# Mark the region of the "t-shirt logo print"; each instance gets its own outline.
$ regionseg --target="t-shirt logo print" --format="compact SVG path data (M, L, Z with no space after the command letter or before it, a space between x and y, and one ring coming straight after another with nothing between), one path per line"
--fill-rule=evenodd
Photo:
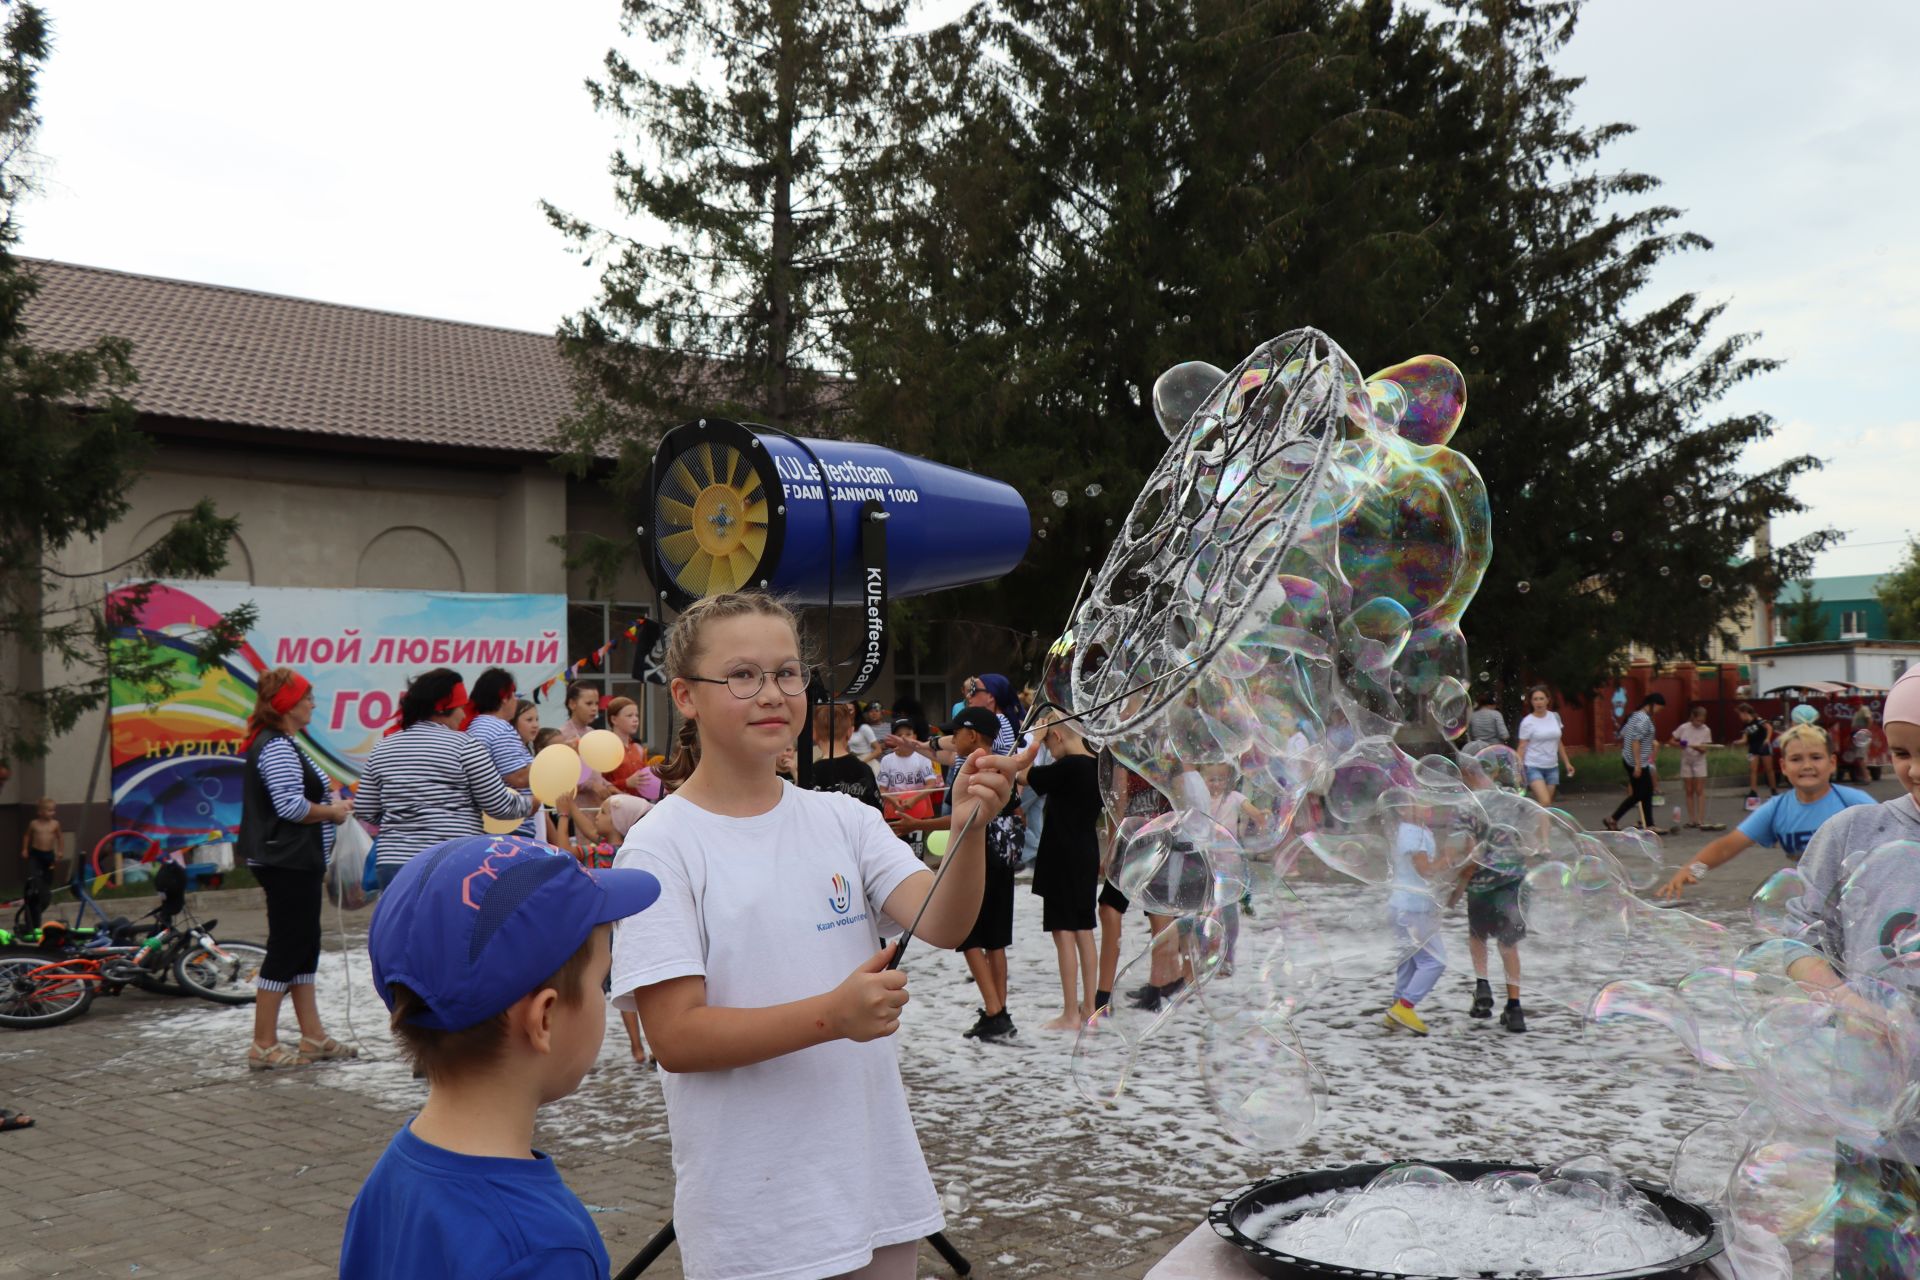
M836 915L845 915L851 904L851 884L844 876L837 874L832 877L832 894L827 901Z

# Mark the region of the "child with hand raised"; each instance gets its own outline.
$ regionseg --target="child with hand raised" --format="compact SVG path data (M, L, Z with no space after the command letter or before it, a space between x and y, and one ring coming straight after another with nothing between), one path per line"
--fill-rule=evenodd
M674 1223L689 1280L859 1276L913 1278L918 1240L943 1226L939 1203L915 1134L891 1037L908 1001L907 974L887 967L895 949L880 940L916 920L927 944L952 947L967 934L979 911L985 874L985 832L1032 752L1005 759L977 751L959 767L947 864L940 884L889 829L878 811L842 794L803 791L777 778L774 763L805 722L808 674L792 613L760 593L730 593L699 600L678 618L668 638L665 664L676 709L697 727L698 760L686 782L629 832L616 865L650 871L664 886L657 905L618 930L610 990L617 1005L635 1007L662 1072L676 1175Z
M1660 898L1677 898L1687 887L1753 845L1778 846L1791 862L1797 861L1826 821L1846 809L1876 803L1868 793L1833 783L1834 765L1825 732L1814 725L1795 725L1781 736L1781 769L1794 790L1773 797L1752 812L1732 831L1708 844L1695 861L1677 871L1657 893Z

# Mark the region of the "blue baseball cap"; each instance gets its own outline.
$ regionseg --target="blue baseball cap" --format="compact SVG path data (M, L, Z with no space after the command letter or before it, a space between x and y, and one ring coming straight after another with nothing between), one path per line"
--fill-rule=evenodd
M638 870L589 871L570 854L534 840L515 836L470 835L443 842L412 857L380 896L370 928L368 945L376 991L392 1011L391 983L403 983L426 1002L429 1011L409 1020L414 1025L445 1031L460 1031L500 1014L556 972L584 944L596 926L640 913L657 900L661 886L652 874Z

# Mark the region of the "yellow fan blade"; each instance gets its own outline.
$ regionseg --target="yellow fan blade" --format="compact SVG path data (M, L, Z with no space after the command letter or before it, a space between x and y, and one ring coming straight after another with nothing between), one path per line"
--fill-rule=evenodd
M700 487L694 481L686 454L673 461L661 485L662 496L670 495L677 501L691 503L696 497Z
M693 515L692 504L672 499L662 494L656 504L656 523L683 528L690 527Z
M686 563L699 548L696 537L690 529L682 529L659 539L656 544L658 552L662 559L669 567Z

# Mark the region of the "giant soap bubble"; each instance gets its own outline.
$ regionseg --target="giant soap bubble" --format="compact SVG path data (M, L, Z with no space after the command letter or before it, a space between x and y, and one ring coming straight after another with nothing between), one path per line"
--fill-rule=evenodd
M1333 1098L1299 1020L1337 974L1388 973L1432 939L1443 912L1464 906L1498 917L1502 942L1525 940L1528 989L1581 1015L1609 978L1634 977L1648 955L1670 976L1736 971L1738 947L1723 928L1638 898L1666 870L1658 838L1594 833L1522 796L1519 758L1505 745L1455 753L1468 710L1471 673L1459 624L1491 560L1488 496L1473 463L1450 447L1468 399L1460 370L1439 356L1417 356L1368 379L1328 336L1307 328L1266 341L1229 373L1196 361L1167 371L1155 385L1152 405L1169 442L1051 652L1041 685L1046 701L1072 711L1101 748L1108 877L1163 926L1116 982L1115 1005L1082 1028L1073 1071L1081 1093L1104 1103L1170 1059L1140 1056L1143 1043L1183 1026L1195 1037L1199 1078L1222 1130L1249 1146L1276 1150L1307 1138ZM1683 996L1622 986L1599 1007L1592 1045L1611 1054L1683 1031L1675 1071L1696 1069L1695 1046L1732 1060L1727 1020L1702 1017ZM1310 873L1336 890L1303 899L1291 882ZM1258 909L1258 944L1239 936L1243 903Z

